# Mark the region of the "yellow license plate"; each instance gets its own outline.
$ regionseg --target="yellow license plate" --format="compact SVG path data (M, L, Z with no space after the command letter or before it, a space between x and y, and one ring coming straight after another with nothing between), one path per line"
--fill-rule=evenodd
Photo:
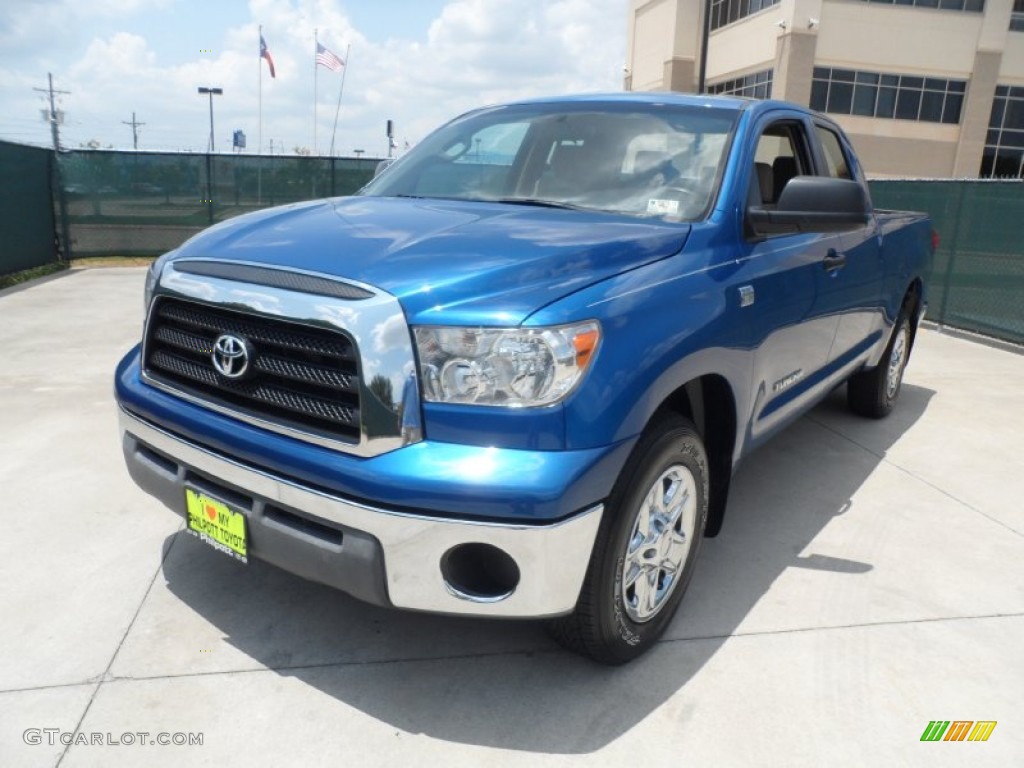
M187 487L186 491L187 513L187 527L190 532L216 549L232 556L247 564L247 543L245 517L242 513L233 510L223 503L195 491Z

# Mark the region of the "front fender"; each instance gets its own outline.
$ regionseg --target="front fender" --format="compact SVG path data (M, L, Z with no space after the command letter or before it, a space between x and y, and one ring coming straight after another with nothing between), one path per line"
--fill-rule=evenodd
M596 318L601 322L603 335L600 350L579 390L565 403L566 446L569 450L612 444L639 434L665 400L690 380L709 374L722 375L737 398L750 390L751 352L742 345L746 336L737 301L731 301L730 277L736 270L733 262L708 265L714 255L709 251L681 255L624 274L559 302L531 317L530 324L566 322L571 319ZM745 404L737 401L737 409L742 414Z

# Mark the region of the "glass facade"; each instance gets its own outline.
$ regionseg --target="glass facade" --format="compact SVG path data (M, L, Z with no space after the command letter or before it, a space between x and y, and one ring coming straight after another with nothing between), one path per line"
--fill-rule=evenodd
M771 98L773 79L773 68L762 71L707 85L708 94L719 94L743 96L761 99Z
M1024 0L1014 0L1014 3L1009 28L1011 31L1024 32Z
M711 0L711 29L714 30L770 7L778 4L781 0Z
M1024 178L1024 87L1000 85L996 89L980 174L984 178Z
M878 118L959 124L966 90L966 81L820 67L814 67L810 107L818 111Z
M980 13L984 11L984 0L863 0L869 2L900 6L912 6L945 10L963 11Z

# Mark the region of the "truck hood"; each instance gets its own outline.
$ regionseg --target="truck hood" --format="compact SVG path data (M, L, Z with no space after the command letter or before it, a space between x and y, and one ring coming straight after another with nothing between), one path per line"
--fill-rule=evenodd
M617 215L515 205L443 200L347 197L274 208L231 219L200 233L181 247L172 258L198 257L292 267L358 281L387 291L400 299L410 323L516 325L540 308L568 294L625 271L679 252L689 234L690 226Z

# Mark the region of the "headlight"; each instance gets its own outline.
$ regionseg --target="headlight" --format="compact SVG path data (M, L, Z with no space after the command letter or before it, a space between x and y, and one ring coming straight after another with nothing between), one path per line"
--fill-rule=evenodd
M420 366L425 401L513 407L526 407L553 404L565 397L578 383L596 351L600 340L600 328L596 320L560 327L500 329L452 327L416 327L415 334Z

